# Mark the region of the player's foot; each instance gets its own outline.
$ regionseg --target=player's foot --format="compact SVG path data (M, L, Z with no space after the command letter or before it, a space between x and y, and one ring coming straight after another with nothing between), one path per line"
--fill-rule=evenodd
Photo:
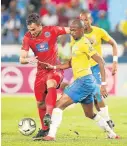
M108 134L108 138L111 139L120 139L120 136L119 136L114 133L115 134L109 133Z
M45 130L39 129L38 133L37 134L37 135L32 138L34 141L37 140L41 140L42 138L43 137L48 135L49 129Z
M46 136L41 139L44 141L55 141L55 138L54 137Z
M111 129L113 129L114 126L115 128L115 125L112 120L110 120L106 122L108 123L108 124Z
M44 125L50 127L51 121L51 116L48 114L46 114L43 119Z

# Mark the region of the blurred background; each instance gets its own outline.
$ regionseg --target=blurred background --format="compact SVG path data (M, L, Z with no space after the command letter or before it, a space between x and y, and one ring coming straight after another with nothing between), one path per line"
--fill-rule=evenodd
M33 85L36 71L35 67L27 65L23 66L19 64L19 59L20 51L22 40L24 35L27 30L26 25L26 18L30 13L35 12L39 13L41 17L42 25L51 25L68 26L72 18L77 18L82 10L89 9L91 12L93 19L93 24L100 27L104 29L115 39L118 44L119 60L118 72L116 76L112 78L111 72L112 54L112 50L111 46L107 44L103 44L103 53L107 66L108 89L110 94L114 95L127 96L127 0L1 0L1 38L2 48L1 52L2 70L2 77L1 75L2 81L2 94L29 94L33 93ZM69 59L70 55L70 44L69 46L70 37L69 35L65 35L58 38L58 47L59 57L62 63Z

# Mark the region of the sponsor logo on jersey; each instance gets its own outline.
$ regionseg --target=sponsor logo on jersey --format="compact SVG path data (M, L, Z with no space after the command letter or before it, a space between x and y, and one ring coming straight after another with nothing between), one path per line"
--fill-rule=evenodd
M40 52L44 52L48 51L49 47L48 48L48 43L46 41L45 43L41 43L36 45L37 51Z
M50 37L51 35L51 33L50 32L46 32L44 33L45 37Z

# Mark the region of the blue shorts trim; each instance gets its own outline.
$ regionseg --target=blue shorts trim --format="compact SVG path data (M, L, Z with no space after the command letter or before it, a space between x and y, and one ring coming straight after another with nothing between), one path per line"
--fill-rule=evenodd
M65 88L64 93L68 95L74 102L74 103L78 103L78 102L86 104L92 103L93 101L93 97L95 94L97 86L95 81L95 77L94 79L93 75L88 75L77 79L71 84Z
M101 81L100 68L98 64L92 67L91 68L92 73L96 80L96 83L99 85L101 85Z
M92 73L96 80L96 83L99 85L101 85L101 81L100 68L98 64L92 67L91 68ZM102 100L99 86L96 90L96 94L95 97L98 102L101 102Z

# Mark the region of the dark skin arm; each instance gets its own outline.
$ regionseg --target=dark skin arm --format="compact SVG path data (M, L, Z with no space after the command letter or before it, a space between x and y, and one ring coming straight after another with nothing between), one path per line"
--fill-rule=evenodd
M117 56L118 54L118 47L116 42L112 37L108 42L112 47L113 52L113 56ZM115 75L117 71L117 62L115 61L113 61L112 68L112 75Z
M58 65L54 66L53 66L49 64L45 64L47 65L46 69L62 69L62 70L66 69L71 68L71 58L69 61L63 64ZM55 67L57 68L54 68Z

